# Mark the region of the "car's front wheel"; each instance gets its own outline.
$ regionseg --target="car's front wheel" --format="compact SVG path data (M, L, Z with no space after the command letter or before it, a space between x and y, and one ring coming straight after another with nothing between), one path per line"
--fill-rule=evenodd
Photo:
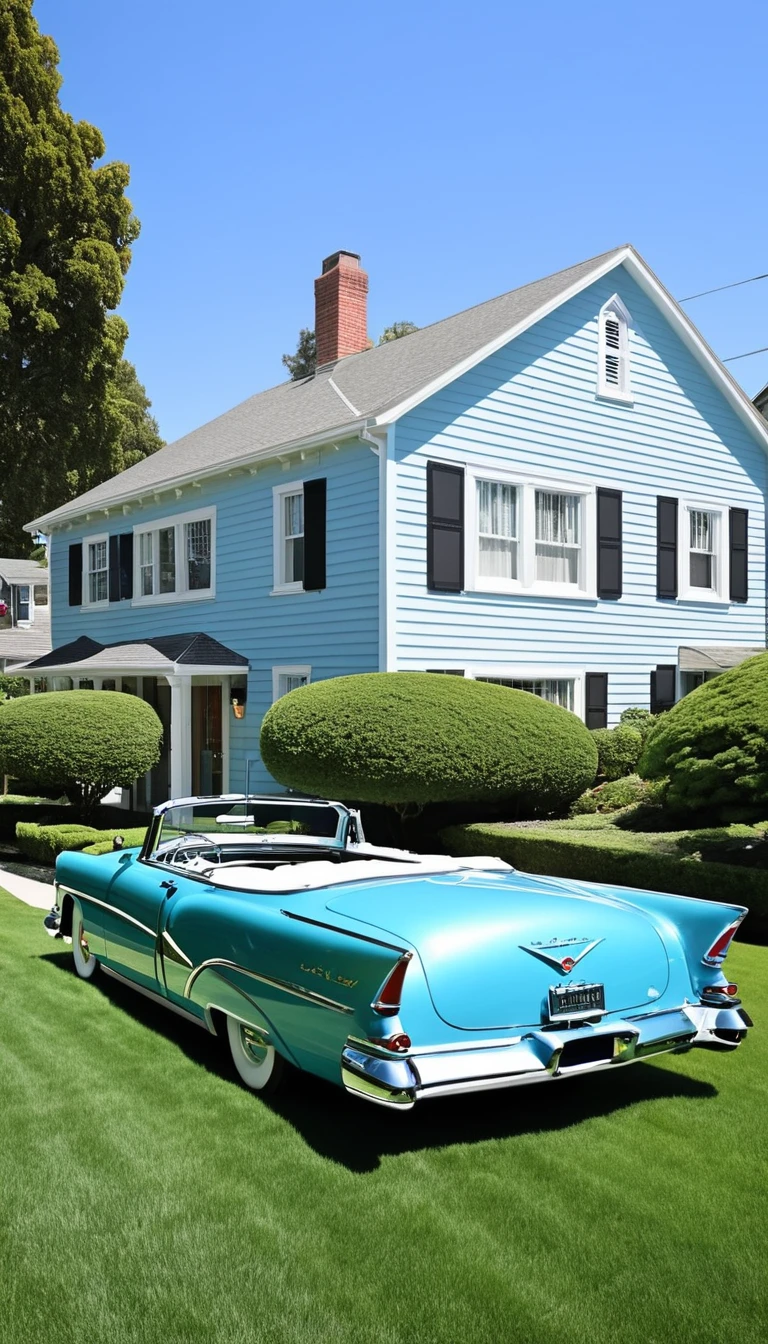
M72 944L75 968L79 977L85 979L91 979L98 968L98 961L90 948L88 936L84 930L82 910L78 900L73 898L72 925Z
M259 1031L233 1018L227 1017L227 1031L231 1055L237 1073L248 1088L266 1095L275 1091L281 1082L284 1070L284 1060L267 1041Z

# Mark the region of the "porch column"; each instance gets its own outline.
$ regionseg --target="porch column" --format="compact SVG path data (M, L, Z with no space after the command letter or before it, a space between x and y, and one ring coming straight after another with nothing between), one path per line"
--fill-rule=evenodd
M169 674L166 679L171 689L170 764L170 779L171 797L176 798L188 797L191 793L191 682L189 678Z

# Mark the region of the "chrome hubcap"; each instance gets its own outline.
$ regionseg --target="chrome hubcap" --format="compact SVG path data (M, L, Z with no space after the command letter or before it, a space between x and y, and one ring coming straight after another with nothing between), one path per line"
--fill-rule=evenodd
M267 1057L268 1047L259 1033L248 1027L241 1027L241 1042L243 1050L250 1062L259 1065L263 1064Z
M90 958L90 953L88 941L84 933L82 923L79 928L78 937L78 942L83 960L86 964Z

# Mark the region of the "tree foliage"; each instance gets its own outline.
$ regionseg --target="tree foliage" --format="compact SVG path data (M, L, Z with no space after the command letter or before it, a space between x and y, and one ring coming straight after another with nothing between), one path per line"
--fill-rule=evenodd
M443 675L404 672L354 675L314 683L283 696L270 708L261 725L261 754L268 769L279 782L321 796L404 807L454 801L488 803L508 800L512 808L534 814L564 808L594 781L598 755L592 735L574 715L531 694L489 683Z
M639 730L632 725L622 723L612 729L596 729L592 734L598 749L598 773L609 781L614 781L633 773L641 754L643 746L643 739Z
M419 330L417 325L409 321L400 321L394 323L385 329L380 338L378 344L381 345L397 340Z
M121 358L109 387L109 398L119 419L119 431L116 446L116 454L120 463L116 470L123 471L164 446L155 417L150 414L151 402L147 396L145 386L139 381L134 364Z
M129 176L127 165L117 162L96 166L106 150L100 130L85 122L77 122L59 106L58 51L51 37L41 34L31 13L32 0L0 0L0 385L0 554L24 555L30 547L21 527L30 518L62 503L114 474L125 465L125 439L129 456L140 450L140 441L126 432L126 371L118 373L127 333L126 323L115 314L139 226L125 193Z
M0 771L14 778L34 780L61 793L62 789L77 804L84 820L90 819L101 798L115 786L127 787L159 761L162 725L154 710L139 698L118 692L84 690L42 693L8 701L0 706Z
M309 376L315 372L316 364L316 339L314 330L305 328L300 331L296 352L292 355L283 353L282 362L289 372L291 380L299 380Z
M768 817L768 654L760 654L695 689L660 718L648 738L638 768L649 779L669 779L664 802L671 811L686 816L704 815L726 821L746 821Z

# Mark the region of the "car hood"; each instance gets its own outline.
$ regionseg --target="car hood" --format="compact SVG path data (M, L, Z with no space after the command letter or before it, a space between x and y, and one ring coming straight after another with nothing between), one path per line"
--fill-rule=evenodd
M517 874L449 874L376 884L375 895L358 887L337 893L327 904L327 909L410 943L419 952L436 1012L448 1024L465 1029L482 1030L542 1023L551 986L595 982L604 984L607 1011L640 1010L661 997L669 981L669 964L664 944L651 917L608 891L588 891L559 880L538 879ZM566 956L574 959L573 969L561 967Z

